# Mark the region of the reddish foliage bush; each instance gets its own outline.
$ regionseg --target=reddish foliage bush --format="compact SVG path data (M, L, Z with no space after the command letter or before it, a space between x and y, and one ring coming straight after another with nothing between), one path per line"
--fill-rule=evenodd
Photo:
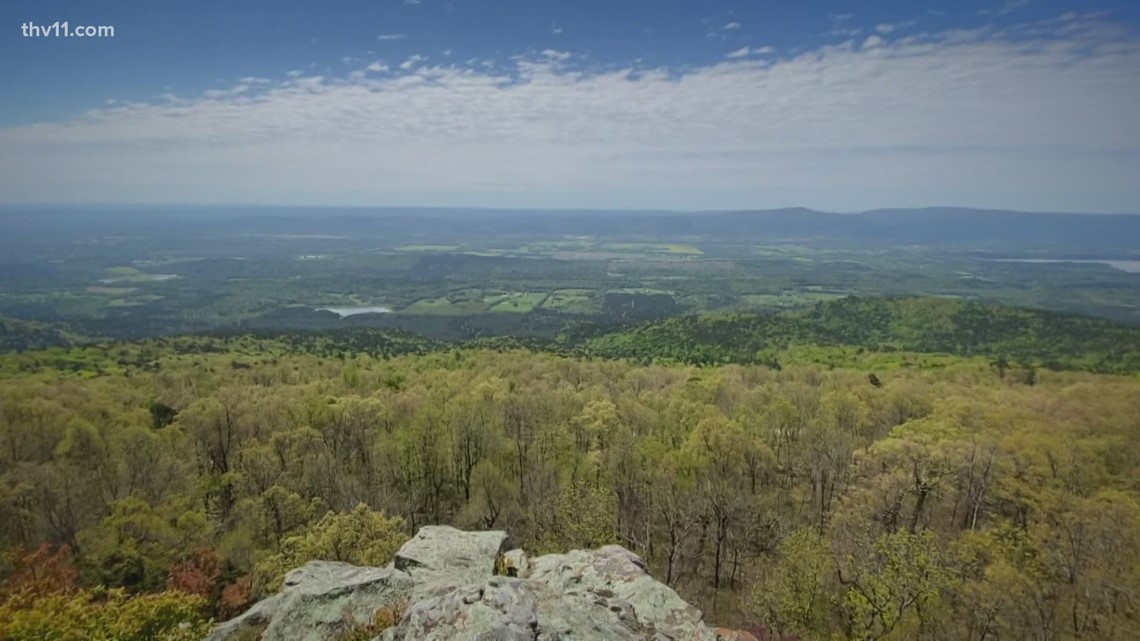
M212 548L203 548L194 551L186 560L172 567L167 585L168 589L203 597L209 600L214 598L222 570L222 561Z
M238 578L235 582L228 585L222 590L219 608L219 616L223 619L228 619L243 611L250 603L252 595L250 576L246 575Z
M7 579L0 587L0 595L7 596L17 595L30 598L36 598L54 594L72 593L76 588L78 572L72 561L69 547L65 545L54 547L46 543L34 550L28 550L17 547L7 552L5 558L12 571Z

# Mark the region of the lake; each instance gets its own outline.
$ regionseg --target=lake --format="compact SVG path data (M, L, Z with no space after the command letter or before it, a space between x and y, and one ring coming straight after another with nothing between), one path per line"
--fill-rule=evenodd
M325 307L315 308L315 311L329 311L334 313L343 318L354 315L374 313L388 313L392 311L390 308L379 306L351 306L349 307Z
M1040 264L1053 263L1066 263L1101 264L1109 266L1118 270L1130 273L1140 273L1140 260L1085 259L992 259L999 262L1036 263Z

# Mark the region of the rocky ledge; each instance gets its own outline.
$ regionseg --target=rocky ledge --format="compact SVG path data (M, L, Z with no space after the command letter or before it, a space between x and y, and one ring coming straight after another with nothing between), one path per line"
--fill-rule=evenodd
M649 576L640 557L617 545L528 559L525 553L513 546L506 532L466 532L445 526L424 527L398 551L392 563L382 569L315 560L287 575L283 591L254 605L245 614L217 626L207 641L323 641L343 638L352 631L352 639L367 638L370 628L375 641L434 640L556 641L645 640L744 641L752 636L715 629L703 624L701 612L681 599L673 590Z

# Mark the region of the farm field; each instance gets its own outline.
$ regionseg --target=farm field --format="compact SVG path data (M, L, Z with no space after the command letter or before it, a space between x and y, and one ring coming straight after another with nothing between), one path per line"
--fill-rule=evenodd
M640 214L579 218L540 213L531 218L483 213L469 219L392 218L381 214L252 219L256 233L230 239L214 231L229 220L222 214L209 222L163 218L159 212L138 226L127 216L37 235L36 225L52 220L48 214L0 219L0 233L9 220L20 225L0 234L0 245L13 277L0 284L0 315L31 322L60 323L76 334L97 337L136 338L175 332L225 330L240 327L332 329L363 324L418 329L441 339L525 333L552 336L572 324L624 325L671 315L792 310L847 296L921 295L1055 310L1140 323L1139 275L1112 266L1137 257L1125 231L1111 235L1121 246L1099 241L1095 246L1073 239L1040 242L1009 240L955 243L936 233L904 244L821 233L813 226L791 232L739 225L739 215L723 218L733 233L703 233L679 214L646 224ZM333 318L313 310L373 306L390 309L392 313ZM125 234L124 224L149 231Z
M492 312L525 313L532 311L536 306L541 305L543 301L547 298L547 294L533 292L529 293L513 292L501 296L492 304L490 309Z

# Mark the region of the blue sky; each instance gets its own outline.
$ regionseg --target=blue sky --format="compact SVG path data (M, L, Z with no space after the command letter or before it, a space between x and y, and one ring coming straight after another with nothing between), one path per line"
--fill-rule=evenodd
M799 205L842 211L888 206L958 205L1043 210L1140 212L1140 2L1016 0L941 2L687 2L656 0L460 0L108 2L0 3L0 82L0 202L304 204L679 208L756 208ZM24 38L19 26L58 21L115 27L114 39Z

